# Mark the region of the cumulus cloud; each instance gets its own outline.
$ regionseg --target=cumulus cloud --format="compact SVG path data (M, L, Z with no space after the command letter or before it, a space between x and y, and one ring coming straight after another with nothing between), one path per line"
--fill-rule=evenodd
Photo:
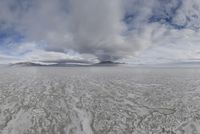
M193 51L200 48L198 47L199 37L200 2L197 0L117 0L45 0L0 0L0 31L1 48L0 52L8 56L16 56L22 59L33 60L53 60L72 59L79 60L84 57L84 58L100 60L117 60L138 57L142 61L149 60L149 58L153 61L164 59L167 60L175 60L191 58L196 58L199 52ZM3 33L3 38L1 35Z

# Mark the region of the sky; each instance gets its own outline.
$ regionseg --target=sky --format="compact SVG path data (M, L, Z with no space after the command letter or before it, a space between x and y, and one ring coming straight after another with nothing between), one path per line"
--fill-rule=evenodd
M200 60L200 1L198 0L0 0L0 64L12 63L25 61L38 62L45 62L65 60L77 60L93 62L104 61L119 61L134 64L151 64L170 63L188 61L196 61Z

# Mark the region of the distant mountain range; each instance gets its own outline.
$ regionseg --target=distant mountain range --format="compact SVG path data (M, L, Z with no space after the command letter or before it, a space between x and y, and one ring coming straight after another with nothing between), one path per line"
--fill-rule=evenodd
M8 64L11 66L44 66L42 65L37 63L27 62L20 62L16 63Z
M70 61L72 60L68 61L63 60L61 61L50 61L34 62L19 62L10 64L9 66L17 66L26 67L31 66L29 67L34 66L42 66L40 67L44 66L59 67L66 67L81 66L113 66L121 64L124 64L122 63L110 61L102 61L98 63L94 63L86 61Z
M25 67L30 66L42 66L40 67L44 66L59 67L64 67L67 66L65 67L72 66L88 66L91 64L77 63L70 63L72 62L68 63L44 63L40 62L42 63L38 62L40 63L35 62L37 63L33 62L20 62L18 63L10 64L10 66L23 66L23 67L27 66Z
M98 66L114 66L122 64L126 64L124 63L117 62L111 61L102 61L93 65Z

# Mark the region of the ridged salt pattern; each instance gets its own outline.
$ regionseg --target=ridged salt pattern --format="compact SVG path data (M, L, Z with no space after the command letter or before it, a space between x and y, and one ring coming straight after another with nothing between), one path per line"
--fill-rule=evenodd
M39 67L11 67L9 68L0 68L0 134L200 134L200 69L180 69L173 68L169 69L165 68L142 68L140 69L128 67Z

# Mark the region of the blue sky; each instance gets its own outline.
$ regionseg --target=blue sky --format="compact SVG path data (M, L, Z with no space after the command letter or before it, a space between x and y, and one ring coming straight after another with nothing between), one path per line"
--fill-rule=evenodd
M200 60L200 34L199 30L200 26L200 0L100 0L50 0L0 0L0 63L5 63L25 61L33 61L37 62L41 61L64 60L86 60L90 61L107 60L117 60L135 64L155 64L187 61L191 59Z

